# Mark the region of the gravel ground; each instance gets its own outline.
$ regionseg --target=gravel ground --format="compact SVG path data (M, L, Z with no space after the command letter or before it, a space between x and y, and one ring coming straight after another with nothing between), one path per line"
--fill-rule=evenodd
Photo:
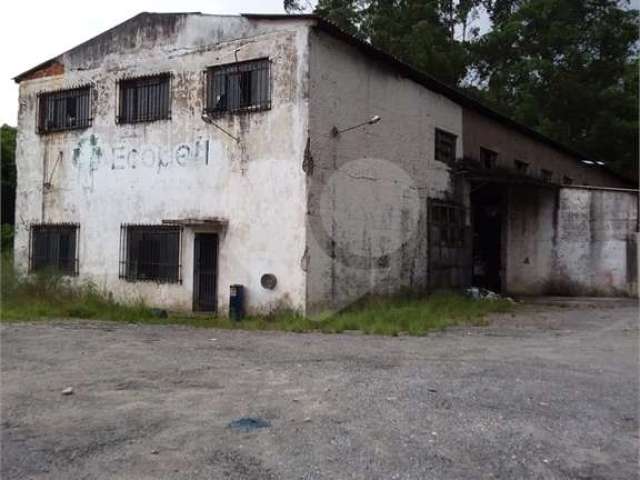
M540 305L525 307L518 314L495 317L488 328L458 328L420 338L228 331L76 321L2 325L1 332L2 479L337 479L638 479L638 307L630 302L613 302L597 308ZM243 416L257 416L271 423L269 427L243 434L228 428L229 422ZM73 395L60 394L65 387L73 387Z

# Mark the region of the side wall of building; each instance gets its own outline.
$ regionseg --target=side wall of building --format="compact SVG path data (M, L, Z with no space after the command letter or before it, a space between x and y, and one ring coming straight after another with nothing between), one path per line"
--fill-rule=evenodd
M184 310L192 309L194 228L185 228L182 244L182 283L129 282L119 278L121 224L158 224L167 219L220 217L229 223L220 233L217 303L221 312L226 312L231 284L244 284L250 311L282 304L303 310L305 303L305 274L300 265L304 253L306 180L301 167L307 133L307 25L301 22L259 23L236 17L186 15L153 17L144 15L63 56L63 74L22 81L20 88L19 132L17 150L18 179L15 253L18 267L28 269L30 224L45 222L75 222L80 224L78 281L91 281L122 299L144 298L151 305ZM267 57L271 62L272 107L268 111L222 117L216 123L241 140L237 142L202 119L204 70L210 66ZM163 72L171 72L171 120L124 125L116 123L118 79ZM93 124L87 129L41 135L36 132L37 93L86 84L92 84ZM260 279L263 273L274 273L279 281L274 291L261 288Z
M457 136L457 153L462 149L462 108L451 101L398 74L380 62L363 55L356 48L315 29L310 34L310 61L309 146L306 164L307 178L307 302L309 311L343 307L367 294L390 294L405 289L424 291L428 285L427 236L427 198L452 199L456 194L448 165L434 160L434 139L436 127ZM362 124L376 114L381 118L379 122L360 126L336 135L331 133L334 126L339 130Z
M549 189L511 189L509 196L506 255L507 291L514 294L535 295L542 294L616 296L625 295L638 296L637 247L638 193L633 191L575 188L570 187L557 190Z
M574 185L585 185L615 187L628 187L628 183L596 165L581 164L576 158L561 152L544 143L529 137L473 110L465 108L463 116L464 137L463 135L464 155L469 158L479 160L481 148L486 148L498 153L496 170L516 173L515 164L516 160L529 164L528 175L540 179L542 169L552 172L552 181L556 183L563 183L564 176L570 178Z

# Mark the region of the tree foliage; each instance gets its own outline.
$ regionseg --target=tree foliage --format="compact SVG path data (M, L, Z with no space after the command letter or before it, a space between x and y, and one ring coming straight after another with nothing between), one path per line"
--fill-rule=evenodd
M482 93L487 100L529 126L595 157L610 161L614 167L627 172L637 171L638 147L638 60L637 56L638 28L638 11L621 9L615 0L533 0L516 2L505 0L499 3L501 10L494 12L493 29L470 46L472 62L470 66L479 84L484 86Z
M1 224L14 224L14 212L15 200L16 178L15 152L16 144L16 129L7 125L0 126L0 147L1 173L2 205Z
M617 170L637 177L638 161L638 11L630 8L629 0L319 0L314 11L342 28L447 83L464 88L499 110L537 130L593 157L607 161ZM284 0L290 11L299 11L309 7L309 0ZM480 35L477 19L482 12L491 28Z

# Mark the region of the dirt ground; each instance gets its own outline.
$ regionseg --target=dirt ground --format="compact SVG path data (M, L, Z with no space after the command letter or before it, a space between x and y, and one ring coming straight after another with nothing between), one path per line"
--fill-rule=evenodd
M638 479L638 306L627 301L588 306L577 303L567 307L540 305L524 307L518 314L496 317L489 328L459 328L418 338L228 331L76 321L2 325L1 330L1 479L332 479ZM271 426L243 434L228 427L229 422L247 415L267 420ZM73 387L73 395L60 394L65 387Z

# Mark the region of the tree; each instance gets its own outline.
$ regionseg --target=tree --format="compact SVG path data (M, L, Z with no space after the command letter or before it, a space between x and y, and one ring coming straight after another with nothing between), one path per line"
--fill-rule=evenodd
M1 157L1 176L2 200L1 223L14 225L14 215L16 180L15 150L16 146L16 129L5 124L0 127Z
M529 0L525 1L503 0L492 7L493 28L472 46L472 69L480 85L484 85L483 94L488 101L515 118L545 134L592 156L609 162L617 170L633 175L637 172L638 146L638 58L637 53L638 11L621 8L616 0Z
M618 171L637 178L638 164L638 42L639 12L629 7L629 0L319 0L315 12L352 34L449 84L463 88L470 94L519 121L590 156L607 161ZM480 36L475 23L481 12L491 23L491 30ZM294 4L302 9L310 9L310 0L285 0L285 5Z
M456 40L453 33L461 16L468 22L473 7L479 0L464 0L455 4L450 0L319 0L314 12L332 22L345 31L369 42L419 69L427 72L443 81L454 85L460 82L466 74L467 57L464 43Z
M16 168L15 161L16 135L16 129L7 125L0 126L0 147L1 177L1 198L2 204L1 213L2 235L2 250L3 252L11 248L12 242L12 234L15 217Z

